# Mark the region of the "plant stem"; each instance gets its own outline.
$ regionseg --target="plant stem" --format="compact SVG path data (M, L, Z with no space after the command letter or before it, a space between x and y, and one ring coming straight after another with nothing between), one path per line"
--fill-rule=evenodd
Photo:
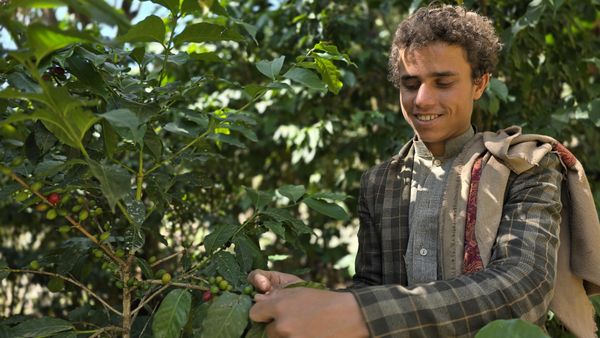
M20 269L2 268L1 270L17 273L28 273L44 275L55 277L62 279L71 283L77 286L86 292L91 296L96 299L109 310L120 316L123 314L117 310L109 304L94 292L90 289L80 282L76 280L56 273L43 271L24 269Z
M122 302L123 308L123 318L122 322L123 336L125 338L130 338L131 332L132 319L131 306L131 289L127 285L131 272L131 266L135 255L129 255L127 261L126 265L122 267L121 271L122 275L121 277L124 285L123 292L123 298Z
M136 199L137 201L141 201L142 197L142 189L144 176L143 165L143 144L142 144L139 155L139 166L137 176L137 180Z
M147 175L154 171L158 169L163 165L170 162L174 159L181 155L183 152L196 143L200 140L206 137L212 130L213 129L211 124L209 124L209 126L207 130L202 134L197 137L168 158L158 163L146 172L145 175Z
M161 71L158 84L159 86L161 85L163 80L166 75L166 69L168 58L169 57L173 42L173 39L175 35L174 31L177 25L177 22L179 18L179 15L175 15L170 25L171 27L171 33L168 41L166 45L163 45L165 53L164 52L164 57Z

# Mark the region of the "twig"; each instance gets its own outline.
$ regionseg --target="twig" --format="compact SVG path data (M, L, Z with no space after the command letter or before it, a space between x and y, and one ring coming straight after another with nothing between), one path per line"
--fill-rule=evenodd
M186 251L186 249L182 249L184 250L179 251L167 256L162 258L151 264L151 267L154 267L162 263L180 255L184 254Z
M2 268L0 271L4 270L5 271L13 272L18 273L28 273L45 275L59 278L69 282L77 286L88 293L88 294L96 299L101 303L107 308L112 311L117 315L122 316L122 313L114 308L94 292L80 282L71 278L58 274L50 272L44 271L33 270L25 269L20 269Z
M124 331L122 328L114 326L107 326L109 327L105 327L101 328L88 338L100 337L101 334L105 332L114 331Z
M153 293L145 300L142 299L142 300L138 306L138 307L131 311L131 313L133 316L132 323L136 316L137 316L137 312L139 312L143 307L145 305L151 300L159 294L163 292L165 290L171 285L169 284L166 285L158 289Z
M122 266L126 263L114 254L114 253L110 248L103 244L93 235L86 230L79 222L74 219L70 215L66 215L65 218L70 223L79 231L104 251L112 260ZM22 186L32 192L42 200L42 202L48 205L53 208L55 208L55 205L51 203L46 197L37 190L36 191L32 190L30 185L13 172L8 173L10 177L17 182Z

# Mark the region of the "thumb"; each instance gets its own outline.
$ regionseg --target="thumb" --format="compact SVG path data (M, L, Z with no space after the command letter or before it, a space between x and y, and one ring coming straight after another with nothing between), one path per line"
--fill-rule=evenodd
M251 271L248 276L248 280L259 292L266 293L272 289L272 274L270 271L266 271L258 269Z

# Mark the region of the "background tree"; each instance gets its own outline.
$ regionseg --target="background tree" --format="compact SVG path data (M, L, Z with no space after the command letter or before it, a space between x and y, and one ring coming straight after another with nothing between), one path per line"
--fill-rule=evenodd
M396 89L386 80L388 48L397 22L427 1L263 1L215 1L167 0L138 1L30 0L1 3L0 23L16 46L2 45L0 65L1 147L0 233L1 259L12 269L42 268L35 274L15 272L2 281L0 315L9 318L0 323L0 334L44 326L19 315L53 316L68 319L69 323L48 322L64 332L86 331L90 334L150 334L160 312L178 313L179 324L155 328L177 334L182 327L189 337L223 326L210 324L232 302L238 302L240 319L247 310L242 274L253 267L267 265L333 286L343 285L351 277L357 220L354 212L361 172L394 154L413 133L400 116ZM464 5L491 17L504 42L501 62L488 90L476 107L474 122L479 130L493 130L513 124L522 125L526 132L546 133L564 142L584 164L598 203L600 199L600 160L592 154L600 139L599 67L600 4L596 1L538 0L527 3L516 1L464 1ZM89 293L56 275L73 278L124 314L126 298L133 309L155 294L128 324ZM556 320L548 322L553 336L567 335ZM218 276L233 284L230 291L218 289ZM248 331L245 319L230 334ZM204 293L222 294L218 305ZM61 199L55 203L50 200L55 192ZM161 286L167 273L172 280Z

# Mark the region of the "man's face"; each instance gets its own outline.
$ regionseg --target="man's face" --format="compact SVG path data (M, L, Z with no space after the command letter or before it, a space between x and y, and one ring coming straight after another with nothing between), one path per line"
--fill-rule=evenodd
M470 68L463 47L437 42L424 47L402 52L400 72L401 77L400 90L400 103L404 117L418 136L435 156L443 155L446 141L462 134L470 127L473 101L480 98L489 80L489 74L484 75L479 81L472 81Z

